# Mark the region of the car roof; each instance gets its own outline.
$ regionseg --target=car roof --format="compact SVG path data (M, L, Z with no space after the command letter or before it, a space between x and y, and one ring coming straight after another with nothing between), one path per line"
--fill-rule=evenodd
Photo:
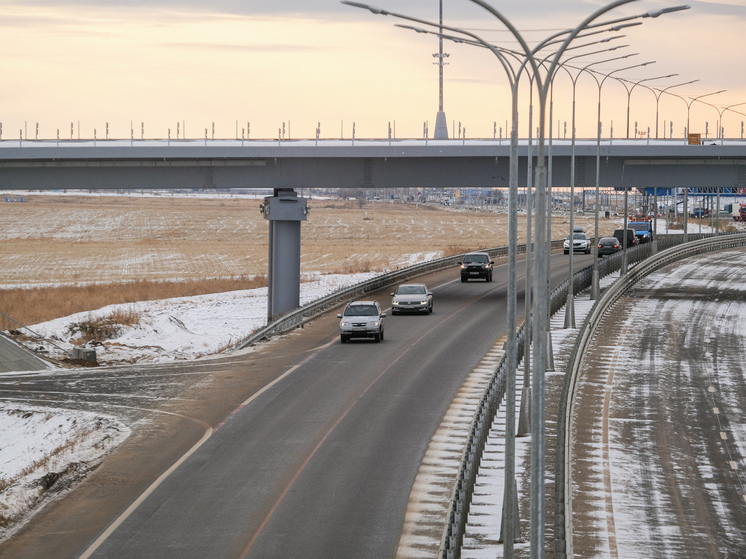
M398 287L412 286L422 287L426 287L426 284L422 283L408 283L404 284L400 284Z
M488 253L484 251L473 251L468 253L467 253L463 256L472 255L485 255L489 256L489 253Z
M604 241L612 241L616 242L617 240L617 238L612 236L604 236L606 237L602 237L599 242Z
M378 305L377 301L376 301L370 300L372 301L355 301L348 303L348 306L367 305Z

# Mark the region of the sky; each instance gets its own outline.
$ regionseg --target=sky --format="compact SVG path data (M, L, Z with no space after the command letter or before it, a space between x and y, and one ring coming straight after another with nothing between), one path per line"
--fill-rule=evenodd
M206 133L217 138L277 138L284 126L286 139L314 137L318 126L321 138L351 138L354 124L356 138L384 138L390 128L396 138L421 138L426 122L432 137L438 105L437 38L393 26L406 21L341 4L338 0L241 0L78 0L0 0L0 118L3 139L33 138L99 138L204 138ZM620 34L626 36L574 51L573 55L626 44L618 50L577 59L585 64L627 54L629 59L598 63L593 69L616 73L601 85L601 116L603 136L626 137L628 100L631 138L637 130L655 137L657 108L659 136L682 138L688 115L691 130L713 138L724 107L745 103L722 113L726 137L741 137L741 121L746 119L746 82L742 70L746 65L746 3L742 0L691 0L691 9L644 20L640 26L581 40L589 42ZM444 108L451 135L479 138L507 135L511 98L505 72L488 49L445 41ZM593 0L491 1L532 45L556 32L574 27L606 3ZM444 24L465 29L505 49L518 47L498 19L470 0L443 0ZM595 137L600 87L586 72L576 82L577 136ZM572 80L563 72L556 78L552 98L553 137L571 136ZM374 0L373 6L437 23L437 0ZM613 9L601 22L677 5L671 0L639 0ZM524 77L519 94L520 136L528 135L529 89ZM669 90L681 96L657 95L643 86L674 86L698 80ZM616 76L634 81L649 80L628 93ZM703 99L714 107L689 98L726 90ZM649 66L619 71L624 67L653 61Z

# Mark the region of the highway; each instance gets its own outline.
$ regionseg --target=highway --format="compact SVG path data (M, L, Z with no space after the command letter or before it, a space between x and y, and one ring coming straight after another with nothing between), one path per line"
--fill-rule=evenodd
M636 284L613 306L599 328L581 371L582 386L576 406L573 478L577 484L573 499L574 549L577 557L691 557L726 558L746 556L746 479L744 464L743 427L746 423L746 389L743 363L745 254L742 249L698 255L668 267Z
M134 433L104 464L67 496L48 505L0 549L0 555L20 558L45 556L106 558L395 557L412 485L426 447L467 374L505 332L506 265L495 267L494 282L460 282L457 268L422 278L436 294L433 315L387 317L385 341L340 344L335 311L319 318L301 330L245 354L219 360L163 366L85 370L26 380L22 392L15 392L12 377L0 380L3 396L100 410L126 417ZM555 255L552 260L554 285L567 275L567 256ZM390 289L371 295L388 307ZM576 265L589 264L590 257L580 256ZM169 471L179 458L186 455L183 464Z

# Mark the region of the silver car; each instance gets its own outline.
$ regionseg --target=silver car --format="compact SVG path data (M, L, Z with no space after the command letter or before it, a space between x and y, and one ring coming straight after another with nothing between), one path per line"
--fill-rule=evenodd
M591 251L591 242L585 233L579 232L574 232L572 235L572 248L573 252L582 252L588 255ZM569 236L564 239L563 248L564 254L568 254L570 249L570 238Z
M433 312L433 295L424 284L416 283L418 284L401 284L392 295L391 311L392 315L407 312L413 312L429 314Z
M342 314L336 316L341 319L339 327L341 343L346 343L353 338L372 338L376 342L381 342L384 338L384 319L386 315L377 301L356 301L347 304Z

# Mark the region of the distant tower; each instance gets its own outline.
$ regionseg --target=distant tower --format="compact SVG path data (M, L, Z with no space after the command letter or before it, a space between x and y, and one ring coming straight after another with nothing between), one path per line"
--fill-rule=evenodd
M443 74L444 58L448 58L449 54L443 54L443 2L440 0L439 5L439 12L440 16L439 23L439 52L433 55L438 59L439 73L439 109L436 118L436 123L433 138L437 140L448 139L448 129L445 114L443 108Z

